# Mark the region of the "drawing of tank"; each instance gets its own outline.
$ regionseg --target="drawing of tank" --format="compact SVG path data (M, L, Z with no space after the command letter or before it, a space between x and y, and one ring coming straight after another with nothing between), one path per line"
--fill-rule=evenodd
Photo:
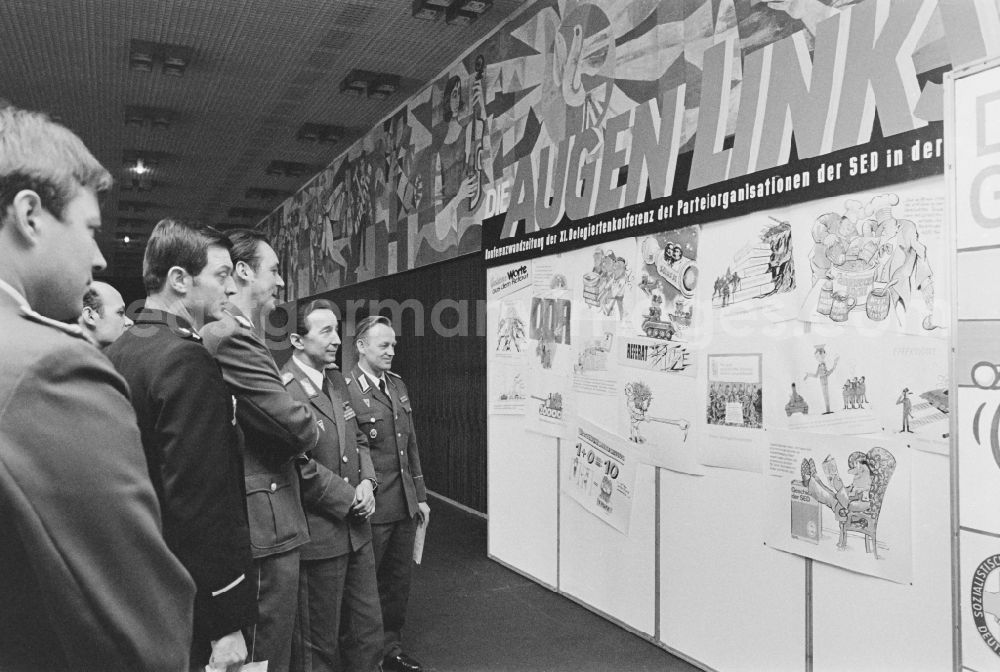
M789 417L795 413L801 413L804 415L808 415L809 406L802 396L798 394L795 382L790 385L792 389L789 401L785 406L786 415Z
M641 330L649 337L664 340L671 340L677 330L671 322L655 319L653 315L647 315L641 325Z
M542 402L539 406L538 410L539 414L545 417L549 417L555 419L561 419L563 410L561 393L549 393L548 397L544 398L532 395L533 398Z

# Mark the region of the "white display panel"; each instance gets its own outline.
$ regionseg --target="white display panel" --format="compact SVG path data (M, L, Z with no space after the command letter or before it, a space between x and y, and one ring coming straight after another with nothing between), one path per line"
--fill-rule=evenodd
M893 583L815 562L813 566L813 638L814 672L907 670L913 672L952 669L951 598L950 499L946 457L918 451L912 451L912 536L913 568L912 585Z
M708 469L705 477L685 476L661 469L661 549L660 640L669 647L716 670L776 671L805 669L805 559L768 549L761 542L761 519L765 504L760 474L724 469Z
M655 622L655 469L641 464L637 469L631 522L628 537L600 520L567 496L562 496L560 509L559 590L581 601L634 629L653 636ZM564 445L561 469L569 468L575 447Z
M516 416L494 415L489 418L488 485L488 552L490 556L553 588L557 585L557 555L558 541L557 500L558 496L557 439L523 430L523 418Z

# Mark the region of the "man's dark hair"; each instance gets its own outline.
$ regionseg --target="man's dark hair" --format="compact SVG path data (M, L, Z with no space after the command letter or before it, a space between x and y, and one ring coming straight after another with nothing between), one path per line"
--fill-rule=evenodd
M172 219L163 219L155 226L147 244L143 261L143 282L148 294L159 292L163 287L170 268L177 266L182 268L191 275L198 275L204 268L207 262L207 251L210 246L216 246L231 250L232 245L227 237L216 229L195 223Z
M337 309L334 303L328 300L322 299L316 299L307 303L297 310L295 333L301 336L308 334L309 328L306 322L306 318L311 314L319 310L330 310L337 316Z
M99 293L94 288L89 287L86 292L83 299L83 304L84 308L89 308L100 314L103 312L103 302Z
M225 235L232 244L231 255L234 265L239 262L247 263L254 271L259 271L260 256L259 251L260 243L269 244L269 240L263 232L250 229L242 228L227 231Z
M354 342L365 339L371 329L380 324L385 325L392 328L392 324L388 317L377 315L363 318L358 324L355 331Z
M45 114L18 109L13 106L0 104L0 222L17 193L28 189L38 194L42 205L47 211L61 220L67 203L74 197L81 186L99 193L108 190L113 182L111 175L96 159L77 136L65 127L50 120Z

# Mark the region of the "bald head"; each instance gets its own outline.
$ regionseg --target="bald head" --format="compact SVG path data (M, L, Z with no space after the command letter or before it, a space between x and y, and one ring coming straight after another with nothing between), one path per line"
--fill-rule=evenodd
M80 318L81 325L99 347L104 348L111 344L127 329L134 323L126 316L125 305L121 294L112 286L104 282L94 281L90 286L84 298L84 308Z

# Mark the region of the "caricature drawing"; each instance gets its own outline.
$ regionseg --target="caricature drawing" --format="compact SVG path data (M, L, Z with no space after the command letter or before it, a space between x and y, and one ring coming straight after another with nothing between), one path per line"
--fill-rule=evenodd
M652 392L647 384L641 381L635 381L625 385L626 402L630 417L630 440L637 443L642 443L646 441L639 428L641 422L657 422L678 427L683 432L683 440L686 441L690 423L684 419L670 419L646 416L653 398Z
M835 357L832 366L827 369L825 345L816 345L814 355L818 362L816 373L807 372L804 376L804 381L811 377L817 378L820 382L826 410L823 414L831 414L829 394L828 381L830 375L835 369L839 360L839 356Z

